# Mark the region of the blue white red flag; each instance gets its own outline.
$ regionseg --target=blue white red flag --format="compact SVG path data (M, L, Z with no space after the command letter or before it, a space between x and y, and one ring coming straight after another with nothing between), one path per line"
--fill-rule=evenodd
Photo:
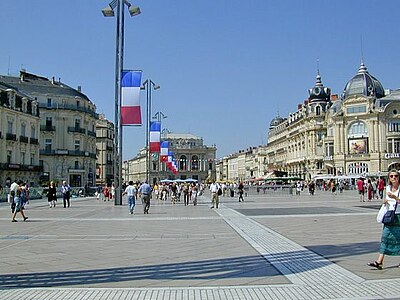
M157 121L153 122L150 122L150 153L159 153L160 151L160 147L161 127L161 122Z
M167 141L162 141L160 145L160 161L163 162L167 162L168 160L168 154L169 142Z
M121 125L142 125L141 117L140 96L141 79L142 75L142 71L122 71L121 78L121 91L122 89L121 98Z

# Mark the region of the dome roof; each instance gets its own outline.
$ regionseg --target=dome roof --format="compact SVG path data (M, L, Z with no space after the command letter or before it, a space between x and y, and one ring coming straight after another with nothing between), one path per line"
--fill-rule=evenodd
M344 100L350 96L356 95L373 96L377 98L381 98L385 95L383 87L381 83L374 77L370 75L366 67L362 61L359 69L357 74L346 84L344 91Z
M284 121L284 119L278 115L279 116L277 116L271 121L270 125L270 129L273 128L274 128L280 124Z
M310 102L325 101L330 101L330 94L331 92L329 88L323 86L321 79L321 77L318 70L316 79L316 83L314 87L311 89L309 89L309 99L312 101Z

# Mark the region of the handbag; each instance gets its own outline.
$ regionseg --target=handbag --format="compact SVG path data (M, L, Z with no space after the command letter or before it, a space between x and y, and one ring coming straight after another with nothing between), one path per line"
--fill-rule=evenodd
M390 225L394 224L395 220L395 213L397 206L397 202L393 210L388 210L385 214L382 220L382 223L385 225Z
M377 217L377 222L380 223L384 223L382 222L385 215L388 211L388 205L386 204L382 204L382 205L378 212Z

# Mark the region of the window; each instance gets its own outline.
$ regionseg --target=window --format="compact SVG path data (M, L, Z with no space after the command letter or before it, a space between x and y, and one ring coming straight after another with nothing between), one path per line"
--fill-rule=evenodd
M318 106L316 108L316 114L318 117L321 113L321 108L322 107Z
M325 155L328 156L333 156L334 150L334 144L332 143L328 143L326 144L326 148Z
M35 165L35 154L33 153L31 153L30 160L30 165Z
M179 170L187 170L187 157L185 155L181 155L179 159Z
M359 174L368 173L368 164L366 163L350 163L348 167L348 174Z
M388 142L388 147L387 149L388 153L400 153L400 139L389 139Z
M52 150L52 140L50 139L45 139L45 150L49 150L48 151Z
M26 136L26 124L22 123L21 126L21 131L20 135L24 137Z
M79 161L75 161L75 169L79 169Z
M80 119L75 119L75 128L80 128Z
M32 125L31 128L31 138L33 138L33 140L36 136L36 130L34 125Z
M46 126L52 126L52 117L46 117Z
M360 113L365 113L366 111L366 106L352 106L347 108L347 114Z
M352 123L349 129L349 137L358 136L367 136L368 134L368 132L364 122L359 121L357 122Z
M52 100L53 99L49 98L47 100L47 107L50 107L48 108L52 107Z
M11 164L12 160L12 151L11 150L7 150L7 163L10 164Z
M335 136L334 135L334 127L332 126L331 125L328 129L327 135L331 137Z
M389 121L388 127L388 131L391 132L400 132L400 121L391 121L390 123Z
M79 140L75 140L75 151L79 151L80 149L80 141Z
M8 123L7 133L12 134L13 132L13 121L11 120L9 120Z
M24 165L25 165L25 159L26 155L25 152L21 152L21 164Z
M199 170L199 159L197 155L193 155L192 157L191 166L191 170L196 171L194 170Z

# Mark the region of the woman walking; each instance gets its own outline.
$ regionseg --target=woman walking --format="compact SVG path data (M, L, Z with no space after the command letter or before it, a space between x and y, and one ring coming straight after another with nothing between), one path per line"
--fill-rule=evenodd
M394 169L389 171L388 178L389 183L386 187L386 197L383 203L391 205L389 209L395 209L395 220L394 224L390 225L384 225L381 238L381 241L378 258L376 261L368 263L367 265L381 270L383 266L383 263L385 255L389 255L400 256L400 210L397 205L400 201L399 177L400 173Z
M57 199L56 193L57 193L55 185L53 181L51 181L49 185L49 189L47 195L49 206L49 208L56 207L56 203Z

